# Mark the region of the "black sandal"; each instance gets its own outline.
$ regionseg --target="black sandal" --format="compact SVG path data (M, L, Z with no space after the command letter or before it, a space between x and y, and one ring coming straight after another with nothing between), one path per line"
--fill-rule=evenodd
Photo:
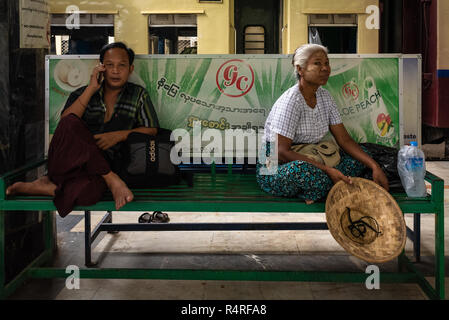
M146 212L141 215L138 220L139 223L166 223L170 221L168 214L160 211L154 211L153 214Z
M151 217L151 221L149 222L158 223L166 223L170 221L168 214L160 211L154 211Z
M150 213L146 212L144 213L138 218L138 222L141 223L150 223L151 221L151 217Z

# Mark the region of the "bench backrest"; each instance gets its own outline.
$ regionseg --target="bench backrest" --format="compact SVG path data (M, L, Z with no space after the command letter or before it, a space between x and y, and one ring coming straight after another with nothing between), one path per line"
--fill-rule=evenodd
M135 61L135 71L129 80L145 87L149 92L159 118L161 126L171 130L180 129L200 139L202 149L211 142L210 132L205 137L205 130L210 129L221 131L223 148L226 149L224 131L229 130L245 130L252 129L254 134L262 134L264 124L273 104L284 91L296 83L291 62L291 55L137 55ZM418 139L419 125L412 120L405 126L402 111L404 91L408 94L407 114L420 112L420 99L412 97L420 85L419 68L407 68L408 83L404 83L404 63L420 66L420 58L416 56L388 55L330 55L332 74L325 88L330 91L336 102L345 125L352 137L358 142L371 142L396 147L407 141L406 135L412 140ZM93 55L71 56L47 56L47 132L51 136L57 125L60 113L70 93L81 86L88 83L91 71L98 60L98 56ZM200 126L201 130L193 134L195 124ZM244 152L248 152L248 143L243 146ZM190 148L194 149L193 140Z

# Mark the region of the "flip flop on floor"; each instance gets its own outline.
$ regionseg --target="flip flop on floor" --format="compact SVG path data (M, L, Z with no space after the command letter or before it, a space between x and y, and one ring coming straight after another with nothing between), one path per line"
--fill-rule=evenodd
M166 223L170 221L168 214L160 211L154 211L153 214L151 214L147 212L143 213L138 219L139 223Z
M141 223L150 223L151 221L151 217L150 213L146 212L144 213L138 218L138 222Z
M151 221L149 222L156 223L166 223L170 221L168 214L161 211L154 211L151 217Z

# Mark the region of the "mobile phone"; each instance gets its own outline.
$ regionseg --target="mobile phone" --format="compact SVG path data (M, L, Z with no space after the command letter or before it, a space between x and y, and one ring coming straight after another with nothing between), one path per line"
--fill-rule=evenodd
M104 76L104 72L99 72L97 78L97 83L100 84L101 84L101 83L103 80Z

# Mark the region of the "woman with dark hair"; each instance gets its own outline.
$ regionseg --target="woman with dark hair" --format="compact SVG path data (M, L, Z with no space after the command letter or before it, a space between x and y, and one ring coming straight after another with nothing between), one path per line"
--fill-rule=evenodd
M114 159L114 152L120 142L125 141L131 132L137 132L155 135L159 126L157 117L148 93L144 88L127 81L133 71L134 52L122 42L105 45L100 52L100 62L93 70L89 84L71 93L62 112L60 121L51 141L48 154L48 174L32 182L18 182L7 188L6 195L23 194L52 196L55 205L62 218L71 212L76 205L91 205L99 201L107 189L111 190L117 210L133 199L133 195L123 180L111 170Z
M327 82L331 72L327 48L314 44L308 44L300 47L296 50L292 61L299 82L282 94L273 106L265 124L266 153L269 155L274 143L277 143L277 156L279 164L275 174L264 174L269 172L270 163L259 163L257 170L257 181L263 190L274 195L299 198L310 204L315 201L326 197L333 184L341 180L351 184L351 177L360 175L365 166L372 169L373 180L388 191L388 180L380 167L349 135L343 124L334 99L326 89L322 88ZM331 167L292 150L291 146L299 144L317 144L324 138L329 130L340 148L340 155L341 159L338 165Z

